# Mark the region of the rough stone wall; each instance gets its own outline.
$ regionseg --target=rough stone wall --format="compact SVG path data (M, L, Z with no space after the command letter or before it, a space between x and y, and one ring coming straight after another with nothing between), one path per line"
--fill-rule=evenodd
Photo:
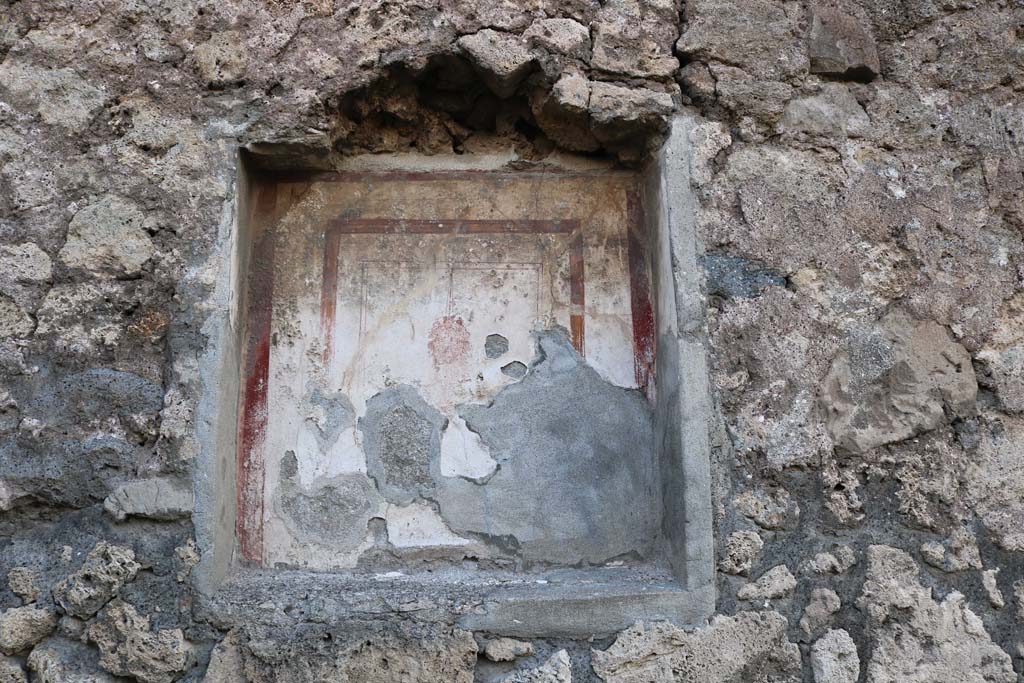
M664 0L388 1L0 0L0 579L0 681L328 680L371 681L950 681L1019 682L1024 661L1024 257L1021 240L1024 217L1024 9L1015 0L688 0L683 7ZM523 161L541 160L555 149L610 153L635 163L684 106L706 120L692 140L703 162L694 176L709 302L708 331L721 428L715 443L719 612L707 627L689 633L665 624L639 624L612 640L511 642L451 629L433 606L412 604L401 621L330 624L316 595L305 605L265 603L266 620L227 633L224 620L195 610L189 575L198 559L190 515L201 358L241 144L322 164L343 153L412 150L423 153L511 150Z

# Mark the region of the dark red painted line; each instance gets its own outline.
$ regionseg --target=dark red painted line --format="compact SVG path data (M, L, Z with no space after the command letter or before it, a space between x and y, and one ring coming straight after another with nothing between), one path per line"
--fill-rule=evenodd
M638 386L650 400L654 400L655 384L656 329L652 304L647 251L644 233L644 221L643 208L638 188L627 190L628 236L628 258L630 274L631 307L634 339L635 377Z
M569 251L570 271L570 302L571 306L570 321L570 332L573 345L581 356L585 356L585 265L584 242L581 230L577 230L573 235Z
M330 231L342 234L421 234L444 235L475 234L568 234L578 228L579 221L573 220L476 220L418 219L397 219L373 218L371 219L337 219L330 222Z
M272 311L274 243L272 233L265 232L257 237L253 248L247 299L249 318L248 344L245 350L242 407L239 422L237 465L237 533L243 562L259 565L263 562L263 541L265 467L263 450L266 435ZM254 223L272 217L276 208L276 185L263 185L257 189Z
M324 345L322 359L325 365L329 362L333 354L337 296L340 240L339 232L329 230L325 234L325 242L323 262L323 272L321 298L321 334Z

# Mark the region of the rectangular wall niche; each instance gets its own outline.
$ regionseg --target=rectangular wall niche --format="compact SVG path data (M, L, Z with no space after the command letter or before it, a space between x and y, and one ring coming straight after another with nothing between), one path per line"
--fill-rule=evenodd
M676 130L659 159L637 173L587 163L588 170L486 170L488 160L457 158L352 159L349 171L326 173L280 172L243 154L230 291L209 358L210 406L197 421L207 475L197 479L197 532L203 556L194 583L213 611L243 619L249 604L257 615L264 597L316 589L331 597L333 619L365 612L366 605L402 605L411 593L444 600L463 628L524 636L582 636L616 632L639 619L697 623L714 609L708 432L710 410L702 325L689 178L688 136Z
M654 327L638 180L633 173L344 173L258 184L249 299L238 473L238 539L241 558L252 565L327 570L482 560L497 567L600 565L653 558L660 524L660 495L650 402L653 395Z

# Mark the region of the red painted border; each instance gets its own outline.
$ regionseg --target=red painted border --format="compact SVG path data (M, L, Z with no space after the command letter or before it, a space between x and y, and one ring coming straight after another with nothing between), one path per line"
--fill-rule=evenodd
M645 394L649 400L654 400L655 382L656 329L651 297L647 250L644 232L644 221L643 206L638 188L627 191L627 208L629 219L628 232L628 256L630 276L631 306L634 340L635 378L639 387Z
M247 345L244 351L244 389L239 425L237 464L237 516L236 525L240 552L244 562L261 566L263 555L263 534L265 467L263 450L266 434L272 312L274 243L272 233L265 232L257 237L252 252L248 293L249 312ZM270 218L275 214L277 206L277 186L260 185L256 191L255 209L259 218Z
M585 351L584 308L585 302L584 243L579 221L575 219L563 220L459 220L437 219L375 219L336 219L329 222L325 234L324 274L321 295L321 329L330 331L325 335L323 357L326 363L333 353L333 329L335 324L337 289L337 273L339 261L339 239L341 235L368 234L390 235L401 234L462 235L499 234L570 234L571 238L569 250L570 264L571 337L574 346L582 356Z
M274 242L272 230L258 236L253 248L247 296L249 316L243 362L245 376L238 430L237 477L237 533L243 563L258 565L263 564L265 463L263 451L266 435L272 315ZM324 273L321 297L321 324L325 340L324 359L328 359L333 351L333 329L335 320L340 237L345 234L570 234L570 325L573 344L582 356L585 352L585 244L579 220L448 220L340 219L331 222L325 232ZM628 215L627 236L636 379L641 389L653 401L654 387L655 331L646 246L643 235L643 210L638 189L627 191ZM299 179L283 175L267 175L255 188L253 224L272 225L281 208L277 194L282 185ZM348 180L367 176L390 180L442 180L478 178L484 172L459 172L451 173L381 173L304 175L301 181ZM515 174L519 177L526 175L561 177L558 173Z

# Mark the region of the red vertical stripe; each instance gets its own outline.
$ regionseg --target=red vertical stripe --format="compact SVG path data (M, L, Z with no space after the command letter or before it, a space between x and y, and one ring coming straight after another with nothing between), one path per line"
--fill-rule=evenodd
M273 285L273 235L267 232L254 236L255 242L252 249L247 298L249 314L247 345L244 352L244 392L239 426L237 472L237 532L242 559L247 563L262 564L265 472L264 453L267 420ZM250 224L264 223L271 219L276 209L276 186L261 184L256 190L255 214Z
M634 188L627 191L627 205L629 224L627 228L628 238L628 256L630 275L631 305L634 339L635 377L637 384L649 399L653 400L655 388L656 327L651 299L651 293L645 236L643 207L638 189Z
M581 356L585 356L585 296L584 241L581 228L573 233L569 250L570 270L570 301L571 305L570 322L570 332L573 345Z

